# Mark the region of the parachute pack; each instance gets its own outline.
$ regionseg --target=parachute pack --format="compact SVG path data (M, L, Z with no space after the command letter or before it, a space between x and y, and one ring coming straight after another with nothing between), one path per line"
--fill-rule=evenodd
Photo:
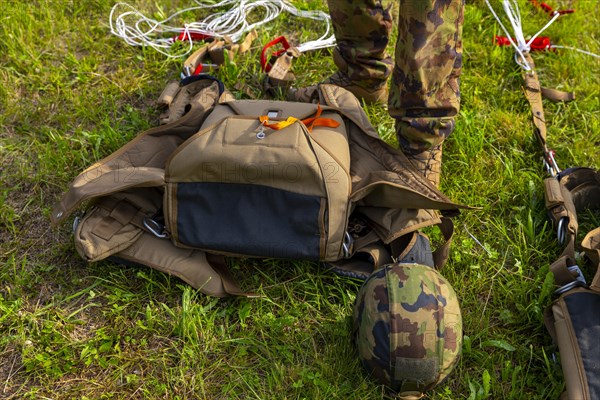
M326 263L343 274L365 278L377 267L399 260L418 261L433 266L442 266L446 259L453 229L449 216L466 207L453 203L411 166L403 154L381 140L354 96L342 88L330 84L317 87L319 104L263 100L237 100L213 77L201 74L183 79L169 103L171 114L182 117L163 120L170 122L142 133L114 153L92 165L75 178L66 194L53 210L52 219L56 225L85 203L85 213L74 222L75 245L79 254L88 261L111 259L119 263L143 265L175 275L204 293L215 296L245 295L227 269L226 256L311 260ZM420 228L439 225L447 241L434 252L430 252Z

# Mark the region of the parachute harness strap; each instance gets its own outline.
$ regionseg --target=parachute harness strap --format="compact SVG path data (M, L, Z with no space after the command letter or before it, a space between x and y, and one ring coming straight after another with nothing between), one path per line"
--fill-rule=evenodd
M547 132L542 100L542 94L554 101L567 101L575 98L572 94L541 88L533 60L530 54L531 46L541 33L560 17L573 11L558 12L548 8L547 4L539 5L552 16L550 21L527 42L523 33L517 1L503 0L502 5L514 33L514 40L490 4L489 0L485 0L490 10L507 36L506 40L515 48L515 61L523 69L524 89L526 98L530 105L536 136L542 148L545 169L550 176L544 179L544 189L546 208L550 217L556 228L558 241L564 247L561 257L549 267L554 275L556 283L559 287L556 292L557 296L576 287L586 286L585 279L575 260L575 245L578 229L577 210L584 205L600 209L600 202L597 198L600 194L600 172L587 168L571 168L561 172L556 162L553 151L547 146ZM589 233L581 244L588 257L598 269L592 283L589 287L600 292L600 227ZM559 46L548 46L548 48L555 48Z

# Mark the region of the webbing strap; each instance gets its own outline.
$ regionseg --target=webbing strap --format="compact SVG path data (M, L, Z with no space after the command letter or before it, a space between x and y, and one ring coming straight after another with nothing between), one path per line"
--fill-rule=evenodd
M188 76L202 73L206 73L208 69L217 70L225 61L225 51L227 51L228 57L231 61L236 54L241 54L247 51L250 47L252 43L258 36L257 30L253 30L246 35L244 41L240 44L233 44L228 40L215 40L202 46L188 57L183 64L184 74Z
M551 176L555 176L560 172L554 160L554 153L547 145L547 132L542 100L542 90L535 69L535 65L529 53L525 51L524 56L527 63L531 69L524 72L523 77L525 84L524 88L525 96L529 103L531 108L533 122L536 128L535 131L536 136L542 148L546 167Z
M535 69L534 63L529 52L524 52L525 59L527 63L531 68L530 70L524 72L523 77L525 84L524 89L526 98L528 101L531 107L533 122L536 128L536 136L545 149L547 137L545 119L543 107L541 87Z
M269 117L265 115L259 116L259 120L263 126L276 130L280 130L292 124L297 121L302 122L310 133L312 131L313 127L318 126L337 128L340 124L339 122L333 119L320 117L322 113L322 108L318 103L317 110L314 116L300 120L297 118L290 116L285 120L272 123L269 122Z
M231 295L242 296L252 298L261 296L256 294L245 292L240 288L238 283L232 275L227 265L225 257L221 255L206 253L207 260L212 268L218 273L221 278L223 286L226 292Z
M434 265L438 270L442 268L446 263L449 257L449 253L452 239L454 232L454 225L451 219L446 217L442 217L441 222L438 226L445 240L445 242L433 252Z
M554 102L564 102L571 101L575 99L575 94L572 92L566 92L554 89L543 87L541 87L541 92L543 97Z
M544 181L545 204L549 217L556 228L560 244L564 246L563 255L575 258L575 245L578 228L577 215L576 210L571 193L566 186L559 181L556 177L547 177Z
M301 54L297 47L290 46L285 37L281 36L266 44L262 49L260 61L262 70L267 74L264 84L265 93L272 95L279 89L290 87L297 77L291 72L293 58L299 58ZM267 55L269 50L280 43L283 49L277 51L273 51L268 57Z

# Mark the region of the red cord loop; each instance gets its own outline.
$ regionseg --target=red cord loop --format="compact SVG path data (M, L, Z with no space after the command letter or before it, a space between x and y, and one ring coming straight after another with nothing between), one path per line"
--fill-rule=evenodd
M534 39L532 43L530 43L530 51L551 50L552 48L552 44L550 38L546 36L539 36ZM496 36L495 38L497 46L507 46L511 45L509 38L502 36ZM512 41L515 41L514 37Z
M174 37L172 41L189 41L187 40L197 41L206 40L204 39L212 38L212 36L206 34L190 32L184 32L186 31L179 33L179 35Z
M262 70L268 73L271 69L276 59L290 48L289 44L284 36L280 36L266 44L263 48L261 52L260 61ZM283 45L283 49L272 52L269 57L268 62L266 54L268 50L272 47L279 44Z
M574 13L575 11L574 9L558 10L554 10L551 6L544 2L540 2L536 0L531 0L532 5L540 8L551 16L553 16L557 14L561 15Z

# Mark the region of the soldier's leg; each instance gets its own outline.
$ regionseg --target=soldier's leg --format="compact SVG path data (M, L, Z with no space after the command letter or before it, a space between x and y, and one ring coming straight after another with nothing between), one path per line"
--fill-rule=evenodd
M334 62L338 68L339 72L330 78L330 82L347 88L369 102L381 101L385 103L387 95L387 87L386 82L393 68L393 62L390 56L386 51L392 28L392 0L328 0L329 10L332 20L337 44L334 50Z
M395 60L389 99L389 114L396 119L396 128L400 145L403 150L436 186L439 186L439 175L441 163L441 145L454 129L460 103L459 78L462 66L462 30L464 7L464 0L400 0L398 24L398 38L395 50Z

